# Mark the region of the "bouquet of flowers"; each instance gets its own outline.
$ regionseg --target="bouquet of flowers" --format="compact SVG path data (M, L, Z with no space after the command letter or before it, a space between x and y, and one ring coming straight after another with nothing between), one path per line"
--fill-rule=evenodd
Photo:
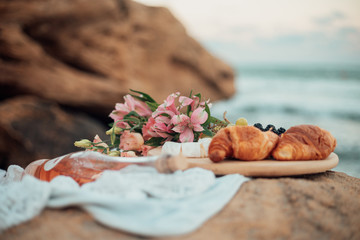
M209 100L203 102L200 94L191 94L188 96L181 96L179 92L170 94L163 103L159 104L152 97L145 93L139 91L131 90L132 93L124 96L124 103L117 103L114 110L109 115L114 121L110 129L105 133L110 136L110 141L102 141L97 134L93 141L85 139L75 142L75 146L85 148L89 150L97 151L114 156L135 156L138 154L146 155L150 149L162 145L165 141L186 142L195 142L204 137L211 137L220 129L227 126L229 122L220 120L212 116L210 112L211 104Z

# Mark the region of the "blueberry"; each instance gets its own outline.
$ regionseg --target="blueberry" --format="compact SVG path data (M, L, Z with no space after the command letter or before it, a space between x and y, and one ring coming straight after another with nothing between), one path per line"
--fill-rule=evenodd
M261 123L255 123L254 126L255 127L261 130L262 131L264 131L263 127Z
M280 133L281 134L286 132L286 129L285 129L281 127L278 129L279 134Z
M279 135L279 133L275 128L270 130L272 131L272 132L278 135Z
M270 124L266 126L265 131L272 130L276 130L275 126L271 124Z

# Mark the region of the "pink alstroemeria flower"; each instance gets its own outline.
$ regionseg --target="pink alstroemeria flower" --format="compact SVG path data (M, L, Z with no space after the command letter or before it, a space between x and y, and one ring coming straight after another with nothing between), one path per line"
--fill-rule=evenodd
M180 96L179 99L180 104L180 108L187 106L192 104L194 100L188 97L184 96Z
M192 98L191 109L192 111L197 108L200 107L206 108L205 107L205 103L207 104L210 109L212 105L210 102L210 99L209 99L206 101L200 102L200 101L199 97L194 95Z
M178 92L170 94L164 102L163 104L165 108L165 109L175 112L177 111L177 109L175 105L175 99L180 96L180 92Z
M125 96L124 97L125 102L123 103L117 103L115 106L115 110L109 115L115 122L123 119L125 115L126 115L132 111L134 111L140 115L146 117L151 116L152 112L150 108L146 105L146 103L140 101L134 98L130 95L129 94Z
M208 115L204 108L198 107L200 108L195 109L193 113L192 112L191 117L189 117L184 114L176 115L172 117L171 121L174 126L172 129L174 131L180 133L180 142L193 142L194 138L194 131L199 132L203 131L204 130L202 126L200 125L202 124L207 120L208 116Z
M146 141L153 137L158 137L158 134L154 131L154 127L155 121L153 117L151 117L147 120L149 121L143 126L142 131L143 137L145 141Z
M170 140L174 137L170 134L175 132L172 130L173 126L171 122L172 117L180 113L178 108L175 104L175 100L180 96L180 92L176 92L169 95L165 101L153 112L152 117L149 118L147 124L143 127L142 131L145 141L153 137L160 137Z
M154 113L153 112L152 117L156 118L158 116L162 114L165 114L169 116L171 120L171 117L177 114L179 114L179 112L175 104L175 99L181 95L179 94L181 93L177 92L169 95L165 101L160 105L158 107Z
M166 140L171 140L173 136L169 135L170 132L174 132L170 129L169 130L169 125L167 125L164 123L154 119L153 117L149 117L147 124L143 126L142 131L143 137L145 141L146 141L153 137L160 137L168 139Z

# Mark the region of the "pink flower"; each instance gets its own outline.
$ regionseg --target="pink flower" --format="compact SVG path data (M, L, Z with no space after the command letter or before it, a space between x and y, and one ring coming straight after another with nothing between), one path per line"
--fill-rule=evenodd
M166 140L170 140L174 137L170 134L175 132L171 129L174 127L171 121L172 117L176 115L180 114L179 110L181 107L181 105L178 108L175 104L176 97L178 99L181 93L177 92L169 95L163 104L159 105L155 112L153 113L151 118L149 118L147 124L143 127L142 131L145 141L153 137L159 137L166 138ZM192 101L191 99L187 98L180 97L182 105L186 104L190 104L189 100Z
M98 135L96 133L96 136L94 138L93 143L96 143L92 146L101 146L106 148L110 148L109 147L106 143L102 141ZM105 150L103 149L98 149L94 151L100 152L102 152Z
M140 115L146 117L151 116L152 112L150 108L145 103L134 98L130 95L129 94L125 96L124 97L125 102L123 103L117 103L115 106L115 110L109 115L115 122L123 119L125 115L126 115L132 111L134 111Z
M120 138L120 143L119 148L125 150L133 150L137 151L141 149L141 147L144 143L144 140L141 134L139 133L131 132L127 130L125 131L124 131Z
M175 104L175 99L181 95L179 94L181 93L177 92L175 93L170 94L164 102L163 104L159 105L155 112L152 115L154 118L158 116L163 114L168 115L171 120L172 115L179 114L179 112Z
M116 123L116 127L118 127L122 129L129 129L130 127L130 126L127 122L121 121ZM115 121L117 121L116 119Z
M120 155L122 157L137 157L136 153L133 151L127 151L125 152L121 152Z
M183 106L187 106L193 103L194 100L188 97L182 96L180 96L179 99L180 104L180 108L185 107Z
M193 101L191 104L191 109L192 111L198 107L199 105L199 101L200 101L199 97L195 96L192 97Z
M207 112L203 109L205 108L198 107L198 108L194 110L190 117L184 114L176 115L172 117L171 121L174 126L172 129L174 131L180 133L180 142L192 142L194 139L194 132L192 131L200 132L204 130L202 126L200 125L202 124L207 120L208 116Z
M205 102L207 104L210 109L212 107L212 103L210 103L210 99L209 99L206 101L200 102L199 106L202 107L206 108L205 107Z
M155 121L153 117L150 117L147 122L146 125L143 126L142 131L143 137L145 141L148 140L153 137L158 137L158 135L155 130L154 127Z
M175 105L175 99L180 96L180 92L178 92L170 94L164 102L163 104L166 109L171 111L176 113L177 109Z
M148 140L153 137L159 137L166 138L169 140L171 140L172 136L168 134L171 133L172 133L171 127L161 120L165 120L164 121L166 120L160 116L159 115L156 119L152 117L149 118L147 124L143 126L142 131L143 136L145 140ZM170 123L170 120L167 120L165 121Z
M193 100L191 104L191 110L194 111L194 109L199 108L197 107L201 107L205 108L205 103L211 108L212 104L211 105L210 100L209 98L206 102L205 101L201 102L200 101L199 97L198 97L194 95L192 98Z

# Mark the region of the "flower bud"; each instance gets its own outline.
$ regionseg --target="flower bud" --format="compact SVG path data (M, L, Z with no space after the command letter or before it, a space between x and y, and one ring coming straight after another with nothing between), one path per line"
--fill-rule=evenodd
M120 152L118 151L110 151L108 155L111 156L120 156Z
M115 127L112 128L107 131L106 130L106 135L111 135L114 130L114 133L119 135L120 134L123 132L123 129L119 127L117 127L113 128Z
M77 148L78 147L85 148L90 147L92 146L92 142L87 139L83 139L79 141L75 141L74 144Z

